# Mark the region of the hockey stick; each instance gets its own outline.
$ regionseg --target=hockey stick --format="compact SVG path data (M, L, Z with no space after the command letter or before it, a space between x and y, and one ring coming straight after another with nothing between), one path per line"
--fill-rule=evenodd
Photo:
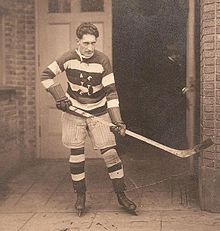
M164 145L150 139L138 134L126 129L126 134L137 139L156 147L170 153L179 157L184 158L191 156L209 147L213 144L213 141L209 138L197 145L190 149L182 150L175 149ZM75 114L88 118L94 118L98 121L109 126L109 127L114 126L116 125L112 123L104 120L98 117L92 115L80 109L70 106L69 109L71 109L67 112L77 115Z

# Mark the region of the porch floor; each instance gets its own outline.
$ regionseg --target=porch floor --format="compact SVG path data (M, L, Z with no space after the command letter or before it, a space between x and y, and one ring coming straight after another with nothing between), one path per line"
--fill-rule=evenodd
M81 218L77 217L74 207L75 195L73 192L69 171L68 160L39 160L24 168L10 179L1 183L0 198L0 230L15 231L56 231L83 230L115 230L174 231L195 231L215 231L220 230L220 214L214 214L201 211L198 204L198 197L197 182L191 175L188 170L189 160L178 158L150 147L143 149L140 146L135 148L135 151L131 149L120 154L124 164L128 197L135 201L138 206L137 212L138 216L130 215L119 206L115 196L102 159L87 159L86 163L87 183L87 191L86 212Z

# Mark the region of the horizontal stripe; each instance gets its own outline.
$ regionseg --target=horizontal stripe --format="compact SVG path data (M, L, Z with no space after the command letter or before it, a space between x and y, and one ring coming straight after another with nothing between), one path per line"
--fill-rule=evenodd
M111 93L117 94L116 86L114 82L113 84L111 84L105 87L105 89L106 95L113 94Z
M67 93L66 96L67 94L67 96L70 100L73 106L74 105L76 107L81 109L84 110L88 111L89 109L89 111L95 109L96 109L105 105L107 100L106 101L106 97L105 97L101 100L95 103L87 104L88 103L84 104L83 104L74 99Z
M104 70L102 65L97 63L88 63L80 62L79 60L75 59L73 60L68 60L68 61L64 63L64 68L67 69L74 69L87 72L92 73L102 73Z
M108 167L108 172L111 173L116 171L122 169L122 164L120 161L119 163L112 165L114 166Z
M48 67L44 70L43 71L41 74L41 78L40 76L41 81L49 79L52 79L56 76Z
M112 147L108 147L100 150L101 152L101 154L103 154L112 149L115 149L116 151L116 146L110 146Z
M72 91L68 86L67 92L71 98L72 98L78 101L79 103L84 104L91 104L96 103L102 100L105 96L105 92L102 90L100 90L100 91L96 93L91 96L89 96L86 94L79 94L78 92L74 91Z
M55 61L49 65L48 68L56 75L57 75L62 72L57 62Z
M118 95L117 92L113 92L111 93L107 95L106 94L107 101L114 100L114 99L118 99Z
M68 85L67 92L74 100L75 98L78 102L86 104L85 103L91 104L89 103L95 103L99 101L105 97L106 95L104 88L103 88L99 91L96 92L96 93L89 95L87 94L89 93L79 93L79 91L73 91L69 85L69 82ZM119 97L114 97L117 98Z
M71 149L71 155L77 155L84 154L84 148L74 148L76 149Z
M85 161L81 161L83 162L74 163L70 163L70 167L71 169L74 168L81 168L85 166Z
M85 171L84 173L78 174L71 174L71 177L73 181L79 181L85 179Z
M75 91L79 91L79 90L83 93L89 93L89 89L86 87L80 85L74 84L72 84L72 83L68 81L69 85L71 88L71 90ZM93 86L92 87L93 90L92 94L93 94L99 91L104 87L100 84L101 85Z
M119 107L119 100L117 99L114 99L107 101L107 107L110 108L115 107Z
M86 72L73 69L66 69L66 74L68 81L72 83L73 84L81 85L85 87L88 87L84 85L87 84L85 83L90 84L93 86L101 85L102 75L101 73L88 73ZM80 77L81 75L81 79Z
M46 89L47 89L55 83L53 79L49 79L45 80L41 81L41 82Z
M107 113L107 104L106 104L103 106L98 108L88 111L87 112L93 115L97 116L102 115L106 113Z
M70 155L69 162L72 163L79 163L85 161L85 154L80 154L82 155Z
M112 84L116 82L115 81L113 73L112 73L108 75L104 77L103 76L102 83L104 87Z
M122 178L124 175L123 167L122 169L109 173L110 179Z
M72 166L76 164L75 163L71 163L70 166L70 168L71 174L76 175L81 174L85 172L84 167L84 162L79 163L81 164L81 166L75 167Z

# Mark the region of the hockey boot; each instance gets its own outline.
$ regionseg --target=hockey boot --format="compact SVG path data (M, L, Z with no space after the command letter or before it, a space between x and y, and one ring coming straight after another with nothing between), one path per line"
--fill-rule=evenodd
M124 192L120 192L116 193L118 201L121 206L129 212L133 214L137 215L136 213L136 209L137 207L134 202L133 203L130 199L129 200L126 196Z
M77 193L77 199L75 204L75 208L79 217L80 217L85 210L85 208L86 194L84 193Z

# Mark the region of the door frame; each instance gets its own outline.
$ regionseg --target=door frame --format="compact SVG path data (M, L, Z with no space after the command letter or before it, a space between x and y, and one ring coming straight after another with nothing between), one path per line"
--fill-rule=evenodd
M41 141L41 130L40 125L41 127L40 114L40 87L41 85L39 75L40 77L40 73L39 69L41 60L40 61L39 40L39 14L38 16L39 10L39 5L38 0L34 0L35 8L35 69L36 77L35 86L36 92L35 90L36 108L35 106L36 112L36 153L35 155L38 160L42 157L41 152L42 152ZM103 44L103 49L105 54L106 53L110 60L111 64L113 59L112 52L112 0L108 0L104 0L104 6L109 4L109 1L111 1L110 3L110 7L106 9L106 14L107 12L109 18L108 22L111 22L111 28L109 29L111 36L110 35L111 38L109 40L109 36L105 33L103 33L104 38L103 39L104 43L108 40L107 44ZM105 27L109 27L108 23ZM92 12L90 17L92 17L93 12ZM109 46L111 46L111 49L109 49Z

